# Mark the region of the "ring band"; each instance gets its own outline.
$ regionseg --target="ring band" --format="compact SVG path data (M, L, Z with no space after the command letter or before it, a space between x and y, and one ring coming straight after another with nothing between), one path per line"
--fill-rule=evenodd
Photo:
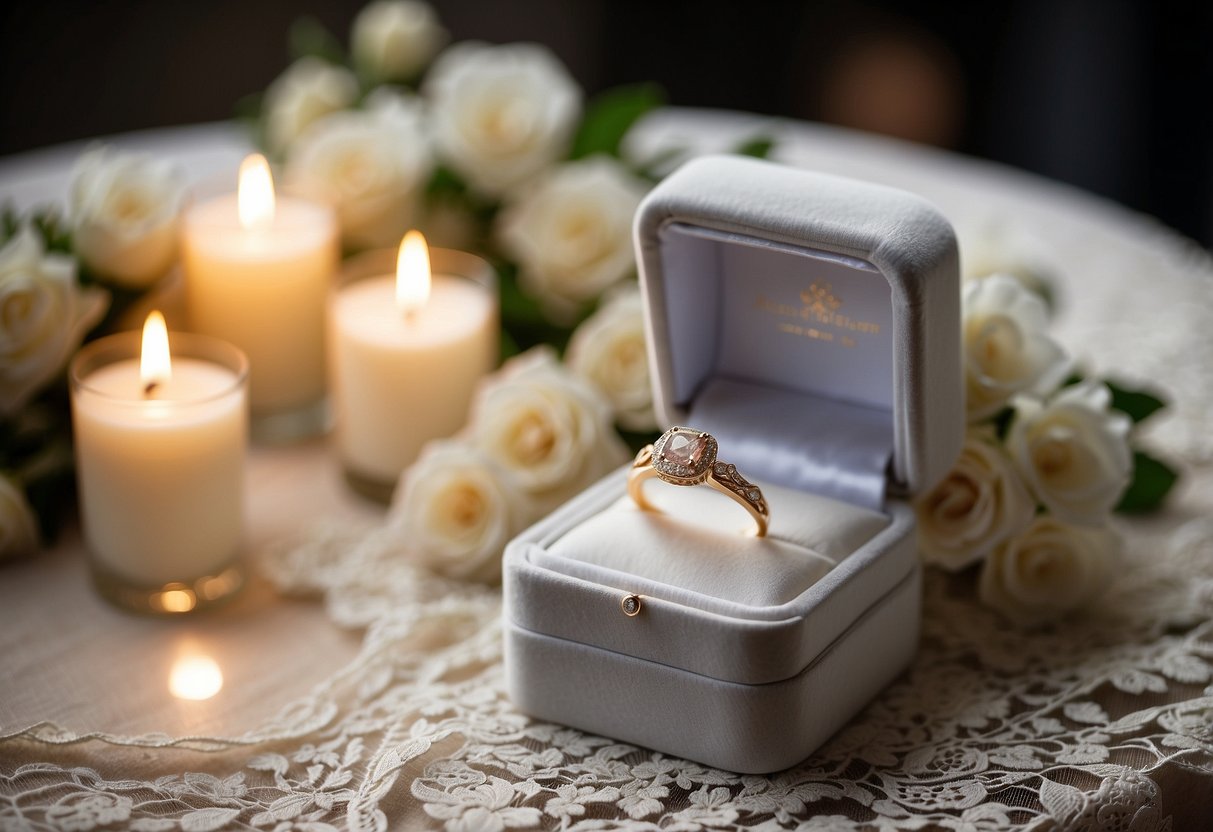
M655 477L669 484L687 486L705 484L731 498L746 510L755 523L754 537L766 536L770 514L768 505L760 489L742 476L733 465L717 459L718 442L709 434L686 427L671 427L653 444L645 447L638 453L628 474L628 493L639 508L649 511L660 511L644 495L643 485L646 480Z

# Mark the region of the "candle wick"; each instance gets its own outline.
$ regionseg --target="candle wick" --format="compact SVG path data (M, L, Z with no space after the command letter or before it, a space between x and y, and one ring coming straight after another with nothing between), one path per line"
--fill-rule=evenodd
M153 380L147 383L144 388L144 397L147 398L151 397L154 392L161 382Z

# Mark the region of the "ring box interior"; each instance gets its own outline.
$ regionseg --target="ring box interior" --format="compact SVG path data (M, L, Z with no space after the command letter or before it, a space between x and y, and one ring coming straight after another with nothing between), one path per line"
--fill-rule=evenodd
M909 664L917 647L921 598L912 496L932 486L953 465L963 436L958 259L952 228L930 204L906 192L738 157L702 157L683 166L649 193L637 214L635 231L658 416L664 426L685 425L716 437L720 457L761 488L770 508L770 532L762 539L744 532L752 522L742 507L706 487L678 487L652 478L643 487L660 512L641 511L626 494L626 469L607 477L510 543L504 563L504 621L507 688L518 708L532 715L729 770L754 774L787 768L809 755ZM621 600L639 594L640 612L626 615Z

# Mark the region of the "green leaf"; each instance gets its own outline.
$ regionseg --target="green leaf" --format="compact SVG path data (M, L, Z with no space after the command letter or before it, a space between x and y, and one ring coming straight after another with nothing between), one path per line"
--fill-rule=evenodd
M616 428L617 432L633 453L637 453L644 446L654 443L660 435L658 431L646 432L629 431L622 428Z
M454 171L443 165L438 165L434 170L426 187L426 195L431 197L440 196L463 196L467 191L467 185Z
M233 118L247 129L253 145L268 156L274 156L269 151L265 128L265 121L260 117L265 94L259 92L246 95L237 100L233 108Z
M508 357L503 353L507 348L519 353L541 344L554 347L560 353L571 334L571 328L555 325L547 319L538 300L522 291L518 283L516 265L505 261L495 263L499 277L500 302L503 332L509 337L509 342L502 340L503 358Z
M39 207L24 213L20 212L11 203L5 205L0 214L0 244L7 243L23 225L29 225L42 239L45 246L48 251L72 256L72 242L70 226L60 210L54 207Z
M499 364L503 363L521 352L521 350L516 340L505 328L500 331Z
M54 543L62 523L75 500L75 469L71 443L65 426L65 433L51 437L35 456L28 460L18 472L18 480L24 484L27 499L38 521L41 539L44 544Z
M1122 412L1128 415L1134 423L1138 423L1167 406L1167 401L1154 394L1142 389L1133 389L1105 378L1104 382L1112 393L1111 408Z
M577 159L596 154L607 154L619 158L621 144L628 131L642 116L665 103L665 94L659 86L649 83L644 83L610 89L600 94L589 102L585 116L574 139L570 158Z
M768 136L757 136L743 141L733 149L734 153L741 155L764 159L768 158L771 151L775 145L775 138Z
M0 245L7 243L17 231L20 226L21 218L20 213L13 204L6 202L0 214Z
M242 121L255 121L259 119L265 94L261 92L255 92L240 97L233 106L233 114L236 119Z
M48 251L72 256L72 240L70 227L64 216L55 209L47 209L34 214L33 221L35 226L42 235Z
M994 427L995 433L999 441L1005 440L1008 434L1015 415L1015 410L1011 407L1005 407L994 416L991 420Z
M316 57L335 64L345 64L345 55L341 44L324 25L312 16L304 16L295 20L289 31L289 50L291 58L295 60L305 57Z
M1134 451L1134 467L1131 481L1116 509L1117 513L1143 513L1153 511L1161 507L1166 497L1178 480L1179 474L1164 462L1142 451Z

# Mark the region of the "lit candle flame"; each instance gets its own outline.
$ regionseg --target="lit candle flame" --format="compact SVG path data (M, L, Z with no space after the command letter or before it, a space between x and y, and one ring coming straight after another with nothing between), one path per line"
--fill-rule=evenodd
M211 698L223 688L224 680L221 668L215 660L207 655L190 650L175 661L170 670L168 685L171 694L180 699L200 701Z
M275 214L275 198L273 182L269 164L265 157L259 154L251 154L242 161L239 174L237 197L239 218L242 226L247 230L256 232L266 230L272 225Z
M404 237L399 250L397 265L396 298L399 307L407 316L411 316L426 305L430 294L432 280L428 246L423 235L419 231L411 230Z
M168 383L171 379L172 373L166 321L159 310L152 310L146 319L142 334L142 343L140 369L140 375L145 395L151 395L156 387Z

